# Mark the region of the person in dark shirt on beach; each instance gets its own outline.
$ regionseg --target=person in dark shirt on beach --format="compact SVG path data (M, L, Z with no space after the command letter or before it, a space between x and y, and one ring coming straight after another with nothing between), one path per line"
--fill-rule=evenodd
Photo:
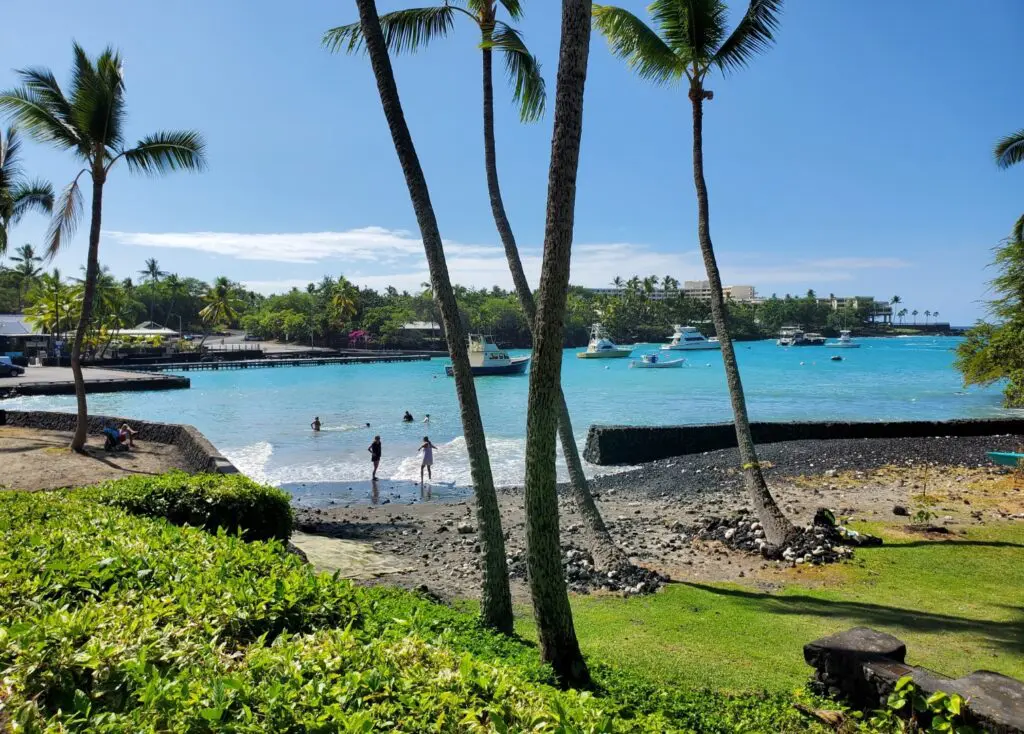
M381 456L382 445L380 436L376 435L368 450L371 454L371 459L373 466L372 480L377 480L377 472Z

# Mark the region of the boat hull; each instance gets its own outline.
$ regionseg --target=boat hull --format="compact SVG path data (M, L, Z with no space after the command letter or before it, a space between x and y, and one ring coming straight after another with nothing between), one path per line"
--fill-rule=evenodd
M1024 454L1011 452L987 452L987 456L995 463L1001 465L1016 468L1024 467Z
M481 376L492 376L515 375L524 373L530 361L531 357L521 357L517 358L513 358L509 364L497 366L475 366L471 367L471 372L474 377ZM452 377L454 373L453 367L448 364L445 368L447 376Z
M851 349L856 348L860 348L860 344L852 343L854 344L846 343L838 343L827 344L830 348Z
M720 343L712 342L704 342L687 345L681 345L677 346L667 345L661 345L661 351L678 351L682 352L689 351L697 351L718 350L722 349Z
M629 357L632 353L632 349L617 349L613 350L608 350L597 352L579 352L576 356L581 359L612 359Z
M662 361L651 363L652 362L636 361L631 362L631 368L657 369L678 368L682 367L686 360L684 359L679 359L677 360Z

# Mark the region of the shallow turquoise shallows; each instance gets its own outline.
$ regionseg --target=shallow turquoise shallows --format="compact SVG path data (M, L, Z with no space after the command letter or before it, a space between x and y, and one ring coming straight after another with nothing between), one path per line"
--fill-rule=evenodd
M368 480L370 469L368 446L374 434L381 434L384 448L380 476L389 479L419 479L420 462L415 451L426 434L436 446L434 481L469 484L469 474L453 381L444 374L445 359L410 363L308 367L189 373L191 390L93 395L88 399L91 412L196 425L248 476L271 483ZM998 389L964 389L952 363L957 338L914 337L861 340L862 348L843 350L826 347L778 348L773 341L736 344L750 413L754 420L921 420L1004 415ZM565 350L562 379L580 445L590 424L670 424L726 421L731 417L720 353L689 353L683 370L630 370L628 360L578 360L574 350ZM507 486L522 481L528 376L480 378L476 380L496 483ZM2 407L74 410L73 397L37 397L0 402ZM319 415L325 430L315 435L308 426ZM657 346L645 344L634 351L635 358ZM412 424L401 422L406 409L416 417ZM432 416L428 425L421 423L426 413Z

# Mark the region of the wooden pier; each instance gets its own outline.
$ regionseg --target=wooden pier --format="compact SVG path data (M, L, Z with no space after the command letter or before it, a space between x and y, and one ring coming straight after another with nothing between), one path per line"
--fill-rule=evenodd
M119 370L144 371L162 371L233 370L282 367L297 367L335 365L429 361L431 356L423 354L378 355L337 357L269 358L250 360L217 360L193 362L170 363L120 366Z

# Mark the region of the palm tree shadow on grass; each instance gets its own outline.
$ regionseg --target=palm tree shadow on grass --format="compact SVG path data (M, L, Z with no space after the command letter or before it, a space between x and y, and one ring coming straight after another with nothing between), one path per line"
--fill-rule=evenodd
M767 615L800 615L847 620L850 626L883 627L922 633L969 633L984 636L990 648L1012 654L1024 654L1024 606L1012 605L997 605L1014 613L1012 620L994 620L976 619L928 611L861 602L828 600L804 595L780 595L733 588L725 588L688 582L685 586L718 596L740 600L760 613Z
M948 539L926 540L922 539L907 542L889 543L884 546L888 550L924 547L937 548L989 547L994 548L1024 548L1024 543L1005 541L969 540L961 539Z

